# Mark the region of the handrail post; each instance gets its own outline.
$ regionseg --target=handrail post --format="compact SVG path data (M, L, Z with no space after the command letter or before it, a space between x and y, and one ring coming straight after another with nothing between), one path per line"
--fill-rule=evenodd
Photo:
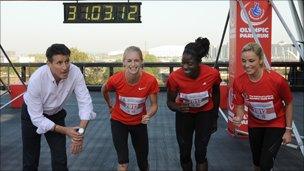
M173 67L170 66L169 68L169 72L172 73L173 71Z
M79 67L81 72L83 74L84 80L86 76L85 74L84 65L80 65Z
M109 71L109 77L113 75L114 73L114 67L112 66L108 67L110 68Z
M10 69L8 65L7 68L7 85L10 85Z
M21 69L21 77L23 82L26 82L26 66L22 66Z

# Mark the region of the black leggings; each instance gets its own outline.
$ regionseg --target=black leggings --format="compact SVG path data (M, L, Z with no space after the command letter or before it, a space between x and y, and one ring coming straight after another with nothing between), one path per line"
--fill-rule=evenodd
M260 167L261 171L268 171L272 169L273 167L275 158L280 147L282 142L282 137L285 131L285 128L268 128L262 127L264 128L249 128L249 138L252 155L254 165L258 167Z
M138 166L141 171L145 171L148 170L148 152L149 148L148 139L147 126L146 124L132 125L126 125L118 121L111 119L111 126L113 142L117 153L118 159L118 163L120 164L124 164L129 162L128 152L128 134L130 133L133 146L135 150L137 161Z
M213 112L209 111L204 112L194 113L184 113L176 112L176 132L177 140L179 145L180 153L180 162L183 168L186 164L187 166L192 167L191 153L192 145L193 134L195 130L195 155L196 163L203 163L207 161L206 156L207 150L207 146L211 135L211 131L212 121Z

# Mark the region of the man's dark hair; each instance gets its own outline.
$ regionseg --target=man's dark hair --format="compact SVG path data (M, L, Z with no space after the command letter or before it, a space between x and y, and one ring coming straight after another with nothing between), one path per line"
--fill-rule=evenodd
M53 61L53 56L56 55L60 55L58 54L63 55L70 56L71 51L70 51L68 47L67 47L63 44L53 44L47 49L46 54L46 56L48 61L51 62Z

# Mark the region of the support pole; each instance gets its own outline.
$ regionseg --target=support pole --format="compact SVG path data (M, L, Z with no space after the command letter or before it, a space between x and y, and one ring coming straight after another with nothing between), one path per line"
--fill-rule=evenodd
M292 130L297 141L297 142L302 154L303 157L304 155L304 149L303 142L296 126L293 120L292 125Z
M300 46L296 41L294 37L291 32L287 26L287 24L286 24L278 10L272 0L269 0L269 1L271 4L273 8L281 22L285 29L292 41L295 47L299 53L301 58L302 58L303 61L304 59L304 52L303 52L304 50L300 48Z
M291 11L292 16L295 26L299 39L303 41L304 39L304 34L303 25L301 25L301 20L300 22L299 16L296 9L295 5L293 1L289 1L288 0Z
M13 64L4 50L1 44L0 45L1 50L8 61L12 67L14 71L23 85L26 86L24 82L19 74Z
M230 15L230 11L228 11L228 14L226 19L225 26L223 31L221 40L217 55L214 66L214 68L218 68L218 62L222 46L226 32L229 20Z

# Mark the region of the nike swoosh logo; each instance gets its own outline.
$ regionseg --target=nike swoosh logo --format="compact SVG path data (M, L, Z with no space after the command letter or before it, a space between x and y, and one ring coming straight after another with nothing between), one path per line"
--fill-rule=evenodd
M147 87L141 87L143 88L139 87L138 90L142 90L146 88Z

